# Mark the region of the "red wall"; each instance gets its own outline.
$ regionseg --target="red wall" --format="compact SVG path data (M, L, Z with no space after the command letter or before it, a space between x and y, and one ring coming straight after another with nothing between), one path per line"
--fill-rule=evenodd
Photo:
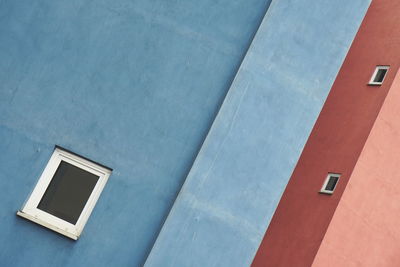
M400 267L400 185L399 181L400 145L400 73L398 72L368 138L354 169L349 181L327 230L313 263L312 267L335 267L339 266L350 267L360 266L365 267L381 266L386 267Z
M253 266L290 267L294 266L298 267L311 265L355 165L389 89L400 63L400 1L394 0L376 0L372 3L352 45L300 158L280 202L260 247L253 262ZM318 194L328 172L342 173L341 177L333 195ZM391 65L390 69L382 86L371 86L367 85L376 65Z

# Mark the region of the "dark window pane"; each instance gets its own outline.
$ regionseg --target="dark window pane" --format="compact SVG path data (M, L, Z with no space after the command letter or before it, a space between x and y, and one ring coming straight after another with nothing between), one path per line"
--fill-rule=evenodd
M62 160L56 171L54 176L40 202L37 208L53 215L75 225L88 199L99 178L99 177L95 175L63 161Z
M334 190L339 178L340 177L337 177L331 176L329 179L328 183L325 188L325 190L332 191Z
M383 82L383 80L387 71L387 69L379 69L375 77L374 82L379 82L379 83Z

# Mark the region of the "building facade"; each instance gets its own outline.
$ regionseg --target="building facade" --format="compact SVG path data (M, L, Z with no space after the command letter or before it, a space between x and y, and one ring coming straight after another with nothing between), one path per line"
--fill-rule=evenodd
M399 95L397 23L399 4L392 0L316 1L312 5L306 0L172 1L131 1L127 0L59 1L0 1L0 145L2 152L0 160L1 216L0 266L356 266L397 266L397 227L396 159L398 99ZM46 172L54 181L60 167L47 171L53 153L57 148L82 157L83 165L95 164L110 171L110 175L82 232L73 240L62 234L64 230L38 222L38 218L23 215ZM50 179L39 198L41 204L51 185Z
M398 231L392 227L399 222L396 210L399 208L395 191L397 176L394 168L397 157L394 147L398 141L395 104L398 100L398 76L400 43L398 37L399 28L397 19L400 6L396 1L373 1L354 40L315 125L277 208L252 266L396 266L400 264L400 259L396 256L400 243L396 242ZM317 193L320 189L326 176L331 173L338 174L339 178L332 194Z

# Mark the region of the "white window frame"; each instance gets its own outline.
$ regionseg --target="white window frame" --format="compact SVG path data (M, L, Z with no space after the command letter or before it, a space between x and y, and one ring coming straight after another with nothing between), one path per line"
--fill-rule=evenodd
M382 85L388 73L390 66L386 65L387 66L380 65L378 66L376 66L375 70L368 84L371 85ZM375 78L378 73L379 70L387 70L383 79L382 82L374 82Z
M333 194L333 193L337 186L339 182L341 174L335 173L328 173L327 177L326 178L320 191L319 191L320 193L329 194ZM326 186L327 186L331 177L337 177L338 179L333 190L326 190Z
M59 233L72 239L77 240L81 234L84 227L107 181L111 173L111 169L99 165L86 159L64 150L58 147L56 147L48 163L40 177L34 189L22 209L17 212L17 215L32 221ZM80 215L75 225L64 220L37 208L37 207L52 179L61 161L64 161L72 165L98 176L100 176Z

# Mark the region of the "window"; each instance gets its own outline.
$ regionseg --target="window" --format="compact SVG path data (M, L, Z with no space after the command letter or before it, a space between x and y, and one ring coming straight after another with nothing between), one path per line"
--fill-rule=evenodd
M380 85L382 84L387 73L389 69L389 66L377 66L370 80L369 85Z
M340 177L340 174L330 173L329 173L319 193L332 194L335 189L336 186Z
M75 240L78 239L87 221L112 170L58 147L56 147L36 186L25 204L21 210L17 212L18 215L46 227Z

